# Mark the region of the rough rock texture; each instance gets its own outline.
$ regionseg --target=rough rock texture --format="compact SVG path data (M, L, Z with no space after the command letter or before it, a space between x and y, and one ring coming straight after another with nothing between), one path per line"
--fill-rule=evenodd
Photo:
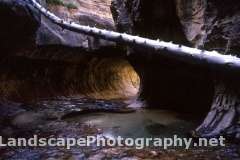
M205 21L204 17L205 5L206 5L204 0L193 1L191 0L186 0L180 1L182 0L176 0L177 8L177 13L180 19L180 21L183 26L184 32L188 40L193 44L197 46L203 45L205 39L206 33L205 29L204 28Z
M4 22L0 27L3 32L1 32L1 41L3 41L1 46L8 47L8 49L29 45L38 45L42 46L47 45L63 45L71 47L77 47L82 48L86 50L96 50L100 48L107 47L114 47L115 43L110 42L103 40L80 34L77 34L63 29L53 24L40 15L27 2L23 0L9 0L11 1L0 0L0 6L1 8L0 15ZM105 28L109 30L114 30L113 20L111 16L110 7L110 0L98 1L88 1L74 0L70 2L75 5L76 5L76 9L67 8L66 6L57 5L53 4L46 4L45 0L42 0L41 3L46 5L50 10L59 16L65 19L70 19L85 25L96 26L96 27ZM69 1L65 1L65 3L69 3ZM4 32L7 30L9 32ZM14 47L11 46L14 44Z
M50 11L54 12L58 16L64 19L73 21L85 25L93 26L110 30L114 30L114 25L110 10L110 0L99 1L101 0L93 1L74 0L70 1L64 0L63 2L66 4L71 2L76 8L71 9L65 6L52 4L46 4ZM64 45L74 47L79 47L90 50L95 50L101 48L101 47L112 46L114 45L114 43L103 40L82 34L77 34L68 30L64 30L60 27L53 24L48 20L42 16L42 22L40 27L37 33L37 37L36 42L39 45Z
M238 125L239 115L239 86L237 82L239 81L238 73L227 73L213 72L207 69L190 66L180 62L175 62L150 53L148 58L144 57L140 64L141 54L146 51L135 49L129 50L130 61L141 76L142 88L142 97L147 101L150 106L164 107L169 108L172 106L178 106L180 110L184 110L188 111L192 110L207 109L212 101L212 105L211 110L204 122L197 130L199 135L204 136L215 136L220 134L233 133L238 137L239 129ZM239 46L239 30L240 26L239 15L240 3L236 0L231 1L209 0L175 0L166 1L160 0L156 1L138 0L114 0L112 4L112 8L117 27L121 31L126 28L125 32L129 32L152 38L157 38L194 46L206 49L214 49L226 54L235 54L240 53Z
M129 54L129 60L141 77L141 97L147 101L149 107L173 108L180 111L199 110L204 110L210 106L212 94L211 78L206 70L169 59L163 57L142 49L135 48L128 50ZM167 1L159 0L154 0L150 2L146 0L135 0L131 1L115 0L112 3L113 16L117 24L117 28L121 31L125 28L127 32L133 32L131 33L154 39L161 39L167 41L177 42L181 44L188 44L180 22L177 15L174 0ZM203 100L196 104L199 99L200 96ZM147 55L149 56L143 56L143 54Z
M182 111L193 111L204 110L210 107L210 103L215 89L215 97L210 114L218 112L212 117L207 117L205 122L198 130L201 135L213 136L229 132L238 133L238 121L235 120L239 118L239 101L238 87L236 80L232 84L233 77L225 78L224 74L219 77L219 73L213 73L207 69L179 62L156 55L153 56L149 51L136 48L132 49L128 48L129 55L128 59L139 74L141 78L141 97L148 102L149 106L158 107L173 108ZM171 0L167 1L161 0L152 0L150 3L146 0L113 0L112 7L117 29L122 32L127 32L155 39L159 38L166 41L173 41L182 44L193 45L197 47L204 47L210 49L214 48L223 52L223 53L238 52L239 24L239 3L236 1L208 1L203 0L199 1L194 0L190 1ZM63 5L62 6L48 5L50 10L65 19L70 19L101 28L114 29L110 14L110 10L106 11L106 7L101 6L109 5L109 1L83 1L70 1L76 3L77 9L71 9ZM78 47L90 50L98 49L104 46L112 46L113 44L99 39L86 36L65 31L42 18L40 27L37 33L37 44L42 45L66 45L72 47ZM36 18L37 13L30 12L32 9L28 7L21 1L17 2L11 1L0 1L4 4L2 12L13 19L2 25L5 31L7 29L6 24L10 23L13 28L15 21L18 17L23 18L30 19L34 22L41 22ZM12 35L3 34L10 43L15 44L30 44L23 41L29 42L36 29L35 25L26 33L24 26L29 23L19 21L20 29ZM84 79L84 83L94 82L98 79L105 80L105 77L110 78L114 83L116 76L111 77L112 72L119 69L114 65L119 63L117 62L109 66L110 62L106 66L108 69L100 71L105 73L103 79L95 69L100 63L94 63L93 72L87 72L89 79ZM103 92L102 86L108 85L104 83L93 87L98 92ZM18 37L25 37L18 39L20 43L11 41L11 36ZM15 11L15 7L24 9L22 15ZM217 81L214 89L213 79ZM38 77L34 73L32 79ZM146 51L148 56L142 56ZM48 70L41 70L41 72L48 72ZM115 74L122 74L121 70ZM121 63L119 68L124 68ZM3 79L10 79L3 76ZM235 86L233 88L229 87L231 85ZM73 74L71 71L66 73ZM65 79L61 77L58 79ZM222 82L224 87L221 86Z
M178 15L180 19L187 38L192 44L198 47L203 47L207 49L214 49L226 54L234 54L238 56L240 52L239 43L240 33L239 35L240 27L240 11L239 13L240 5L239 1L235 0L230 1L210 0L209 1L203 0L199 1L195 0L176 0ZM218 73L214 75L215 83L215 93L211 109L204 122L197 130L198 134L204 136L216 136L220 134L225 134L237 137L239 138L239 102L240 98L239 93L240 88L238 83L240 78L238 73L234 73L234 75L224 73Z
M206 118L202 124L197 128L197 133L203 136L207 137L218 136L219 134L230 135L230 136L240 138L239 127L239 112L240 97L239 88L235 86L238 83L239 79L235 80L231 79L227 79L227 81L225 77L225 81L222 81L216 80L215 85L215 93L214 98L211 109L210 110Z
M47 98L59 96L74 96L81 97L83 96L98 99L128 99L137 97L139 86L139 77L128 61L121 58L107 58L90 55L88 53L76 55L76 50L69 48L59 48L59 50L47 48L45 49L40 49L38 55L44 54L48 54L50 55L55 52L55 61L53 57L42 59L42 55L37 58L35 53L35 58L17 57L6 57L1 59L0 76L0 90L1 100L4 99L20 102L27 102L37 100L41 98ZM67 55L63 52L66 52L71 55ZM64 55L60 58L58 58L59 55Z
M114 43L101 40L92 37L63 30L42 17L27 3L23 0L0 0L0 18L5 21L0 26L0 51L1 49L0 58L1 63L0 68L0 100L5 99L16 101L29 101L47 97L62 96L86 96L98 99L124 99L130 97L135 97L138 92L139 82L139 77L129 63L122 58L115 58L112 53L119 55L124 54L120 49L116 50ZM90 0L72 0L71 3L73 3L79 8L70 10L67 6L48 4L48 8L53 12L61 17L70 18L82 24L89 25L114 30L113 22L110 11L110 0L98 0L94 1ZM67 4L71 1L63 1ZM43 0L41 4L45 4ZM110 58L107 57L111 54Z
M133 22L132 21L129 9L125 7L129 7L127 3L127 1L112 1L111 8L112 14L115 21L115 25L117 29L117 31L122 32L132 33Z
M145 0L124 0L126 1L120 0L114 0L112 3L113 16L116 22L118 29L120 28L121 30L126 29L123 31L128 32L132 31L133 34L137 34L146 37L157 39L161 39L167 41L172 41L182 43L187 43L183 33L180 22L179 22L177 17L176 12L174 1L170 0L171 1L152 0L149 4L149 1Z
M186 36L191 43L196 46L205 46L205 48L213 49L211 48L217 49L223 52L235 53L240 51L239 48L239 40L240 36L239 32L240 20L240 6L239 1L235 0L230 1L224 0L212 0L208 1L204 0L176 0L178 15L181 21Z

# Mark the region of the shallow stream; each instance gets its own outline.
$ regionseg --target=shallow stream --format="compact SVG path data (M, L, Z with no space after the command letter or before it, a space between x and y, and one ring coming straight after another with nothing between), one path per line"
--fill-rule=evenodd
M106 137L115 137L117 136L139 138L137 137L171 137L175 134L180 137L189 137L188 133L198 125L197 121L189 120L191 115L182 115L173 112L162 110L138 108L128 108L126 103L119 101L108 101L79 98L62 98L56 99L44 100L35 104L24 104L10 103L0 104L0 123L1 129L0 133L4 138L11 137L21 137L30 138L35 134L41 137L50 138L48 137L79 138L91 135L103 135ZM188 150L180 149L174 149L164 150L160 148L146 148L139 150L129 147L98 147L94 146L86 147L73 147L69 150L63 147L4 147L0 148L0 159L13 160L79 160L83 159L96 160L103 160L107 159L118 160L165 159L199 160L208 159L232 159L240 158L238 148L233 144L223 148L196 148Z

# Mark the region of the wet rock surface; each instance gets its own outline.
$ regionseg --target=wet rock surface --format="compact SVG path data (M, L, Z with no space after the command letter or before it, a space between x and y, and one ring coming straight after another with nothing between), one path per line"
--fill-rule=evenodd
M213 88L212 85L212 79L210 71L205 68L187 64L179 61L161 56L150 51L135 47L128 47L128 59L135 69L141 78L142 85L141 86L141 93L140 97L145 100L149 105L151 107L173 108L173 109L185 112L191 112L191 110L197 110L203 114L209 109L212 99ZM118 31L129 32L133 34L153 39L158 39L166 41L171 41L174 43L189 45L188 41L183 28L176 11L176 4L174 0L167 1L159 0L155 0L150 3L146 0L136 0L132 1L128 0L114 0L112 3L113 17L115 21ZM172 54L166 51L161 51L167 54ZM202 99L199 101L199 96Z
M194 128L195 124L191 124L171 113L152 111L139 112L128 108L126 103L117 101L94 100L90 99L61 98L44 100L37 103L19 104L10 102L0 104L0 124L1 128L0 135L7 137L30 137L34 134L44 137L72 137L76 138L91 135L128 135L135 132L143 136L171 135L177 131L186 137L186 132ZM228 2L224 1L210 1L206 5L205 0L199 1L169 1L155 0L150 3L146 0L135 0L131 1L115 0L112 8L118 31L132 33L151 38L177 42L183 44L194 45L198 47L216 48L224 53L231 51L238 51L239 7L237 1ZM213 86L211 74L203 68L197 68L149 54L143 57L141 53L149 51L135 49L137 50L128 49L129 55L128 59L139 74L142 80L141 97L147 100L149 106L178 109L185 112L203 110L208 109L212 99ZM239 146L230 144L223 148L195 148L187 151L179 149L164 150L152 148L141 150L126 147L100 148L93 146L86 148L75 147L70 150L63 148L50 147L42 148L0 148L0 158L17 160L22 159L131 159L233 159L239 159ZM76 94L74 85L79 86L77 81L71 81L74 74L79 72L73 72L73 68L78 69L86 65L75 67L76 56L72 56L69 63L58 63L60 59L69 58L69 48L56 54L56 49L46 53L51 57L56 56L54 61L49 61L35 64L36 68L31 68L32 64L26 66L26 60L20 68L30 69L30 78L19 72L17 65L4 66L6 70L1 66L2 71L12 71L13 75L7 76L1 73L2 86L0 91L4 93L22 95L26 93L35 97L47 96L53 90L46 91L47 86L52 86L61 79L69 78L61 84L54 87L68 86L58 93ZM12 1L0 0L0 11L3 18L6 22L0 25L0 29L7 32L1 32L1 48L5 51L3 56L14 54L23 55L23 48L27 50L28 57L41 58L41 53L35 45L36 30L39 26L40 20L23 1ZM54 6L48 5L49 9L64 19L71 19L86 25L115 30L109 8L110 1L97 0L93 2L79 0L75 1L78 9L70 9L64 6ZM42 18L41 28L38 30L37 43L41 45L64 45L92 50L107 46L113 47L115 44L84 35L77 35L61 29ZM101 96L104 85L94 86L96 79L100 79L106 83L105 77L110 77L108 71L102 79L101 74L96 68L101 65L97 62L93 68L95 74L88 79L82 78L83 82L95 82L87 84L90 88L83 88L88 91L92 89ZM36 87L29 87L26 91L15 86L23 86L22 79ZM57 64L57 68L52 69L54 74L50 74L45 66ZM46 76L55 75L55 79L41 79L36 72ZM64 68L71 63L72 68L65 72ZM33 48L37 50L38 56L34 55ZM39 93L38 88L42 88L44 92ZM76 50L73 54L78 54L81 50ZM64 78L62 71L68 75ZM84 58L78 63L88 60ZM15 58L9 57L12 62ZM60 53L67 51L64 55ZM95 63L98 59L91 61ZM117 80L114 75L113 80ZM160 118L165 118L167 122Z
M70 112L80 112L85 108L89 108L89 105L96 108L109 109L111 106L114 110L122 108L122 103L118 102L75 98L60 98L54 99L44 100L36 104L38 107L28 104L2 103L0 115L1 119L1 129L0 133L4 138L11 137L18 137L31 138L35 134L43 138L58 137L67 138L79 138L91 135L114 136L134 136L129 134L134 130L138 132L140 137L159 136L170 136L174 133L169 127L178 131L180 124L183 128L179 130L183 135L194 126L185 120L178 117L175 113L158 110L138 110L129 114L100 112L98 113L90 112L81 114L77 116L70 116L65 119L58 118ZM50 160L58 159L67 160L71 159L75 160L84 159L98 160L102 159L117 159L122 160L137 159L135 160L150 159L172 160L176 159L189 160L216 159L223 160L239 158L239 152L236 145L229 145L223 148L193 148L189 150L185 150L180 148L165 150L158 148L151 147L139 150L129 147L97 147L93 145L89 147L73 147L69 150L63 147L0 147L0 158L8 160L41 160L46 159ZM134 119L136 121L125 126L124 118L126 122ZM139 131L145 128L145 132ZM142 124L137 126L137 123ZM172 125L177 123L177 126ZM167 116L171 118L166 119Z

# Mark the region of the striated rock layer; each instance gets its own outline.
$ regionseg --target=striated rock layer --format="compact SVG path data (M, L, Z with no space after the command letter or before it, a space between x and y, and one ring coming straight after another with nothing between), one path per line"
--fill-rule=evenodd
M6 23L1 24L2 35L1 58L3 67L1 75L2 85L0 93L8 98L15 97L22 99L27 91L34 97L65 95L83 95L99 99L123 99L137 97L140 84L140 99L146 100L148 107L154 107L172 109L184 112L192 112L197 114L205 113L212 106L211 110L203 124L197 129L197 133L202 136L216 136L220 134L230 134L238 137L239 103L238 75L219 71L214 72L208 68L195 65L191 65L160 56L143 49L130 47L126 48L118 46L114 43L88 36L67 31L53 24L41 16L24 1L1 1L0 3L3 18L7 16ZM174 0L165 1L161 0L154 0L150 2L146 0L113 0L111 7L115 24L114 25L110 10L110 1L106 0L87 1L73 0L69 1L63 0L61 4L46 3L41 1L50 10L62 18L76 21L82 24L113 30L130 33L150 38L176 42L182 44L208 49L216 49L225 54L238 52L239 25L238 21L240 4L236 1L208 1L202 0L198 1ZM123 54L113 54L119 51ZM93 56L84 55L89 53ZM41 87L45 89L42 93ZM18 26L14 25L18 21ZM12 64L16 62L17 66ZM10 32L2 32L6 30Z
M138 93L139 83L139 77L131 65L122 57L109 56L110 54L123 55L122 50L116 48L114 43L98 39L93 37L75 33L65 30L53 24L39 15L26 1L13 1L0 1L0 17L6 21L0 25L1 44L0 46L1 52L0 57L1 62L0 73L0 91L1 99L6 99L16 101L29 101L41 98L60 96L85 96L98 99L130 99L136 97ZM42 1L51 11L63 18L68 18L86 25L94 26L110 30L114 30L114 25L110 10L110 0L88 1L83 1L79 0L71 2L75 7L70 8L64 5L58 5ZM63 1L65 4L71 1Z
M239 137L239 127L238 123L239 119L239 84L238 86L239 77L237 73L233 74L219 71L214 72L206 68L201 68L187 65L183 63L165 59L161 57L154 56L149 53L149 58L143 62L139 64L140 54L147 51L136 49L128 49L130 56L130 61L136 68L142 79L142 98L156 106L170 108L167 106L178 106L181 111L202 110L210 108L212 101L212 106L210 111L203 124L197 130L197 134L204 136L215 136L221 134L230 134ZM117 28L121 31L129 32L138 34L152 38L158 38L163 40L176 42L210 50L214 49L226 54L236 54L240 53L239 46L239 11L240 3L235 0L231 1L181 0L172 0L168 1L158 0L149 2L146 0L125 0L114 0L112 3L112 9Z

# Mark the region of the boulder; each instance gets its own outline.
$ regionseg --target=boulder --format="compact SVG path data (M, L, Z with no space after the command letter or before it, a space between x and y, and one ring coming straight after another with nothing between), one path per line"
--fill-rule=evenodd
M1 47L6 47L8 51L10 48L15 48L26 46L37 46L62 45L64 46L81 48L85 50L96 50L105 47L110 47L115 46L115 43L110 42L89 36L81 34L77 34L73 32L65 30L58 26L52 23L44 17L37 12L30 4L31 3L24 0L0 0L0 17L4 22L0 27L1 32L0 35ZM110 4L108 0L104 1L97 1L100 6L93 7L91 1L75 1L76 7L72 3L72 9L69 5L68 1L65 0L64 5L48 4L43 0L39 2L51 11L58 16L67 20L72 20L81 24L99 27L104 28L110 30L114 30L114 25L110 10Z

